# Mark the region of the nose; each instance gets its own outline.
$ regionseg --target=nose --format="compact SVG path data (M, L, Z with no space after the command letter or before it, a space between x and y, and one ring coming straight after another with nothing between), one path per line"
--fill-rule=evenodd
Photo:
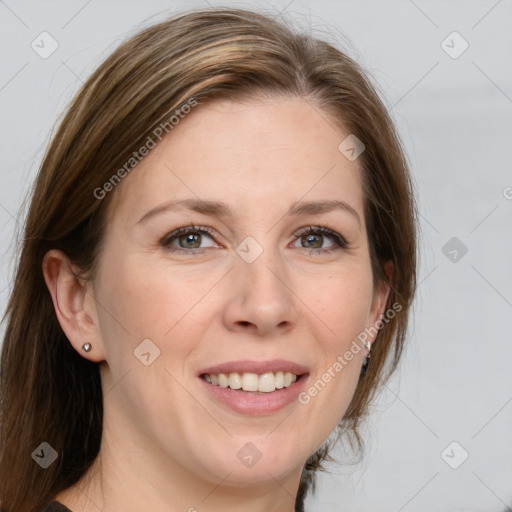
M224 313L223 321L227 329L233 331L248 332L262 337L283 334L291 330L296 323L298 315L297 307L298 299L294 294L290 275L281 258L264 251L255 261L249 263L238 257L234 264L235 268L229 273L230 278L227 284L228 292L228 299Z

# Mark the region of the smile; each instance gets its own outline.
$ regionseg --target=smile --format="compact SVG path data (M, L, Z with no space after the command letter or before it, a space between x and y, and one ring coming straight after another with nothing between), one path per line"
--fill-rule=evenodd
M262 416L271 414L290 406L301 405L298 401L298 395L305 387L309 379L310 369L306 366L284 359L262 361L241 360L222 363L202 369L198 372L197 377L208 397L218 404L240 414L252 416Z

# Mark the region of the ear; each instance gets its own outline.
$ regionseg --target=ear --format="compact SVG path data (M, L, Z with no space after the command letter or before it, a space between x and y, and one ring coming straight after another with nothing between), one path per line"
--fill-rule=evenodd
M61 251L54 249L46 253L43 259L42 268L45 281L51 295L56 315L61 327L71 344L80 355L92 361L101 361L105 359L104 350L100 334L96 304L92 287L75 276L77 271L70 262L66 254ZM85 352L82 347L88 341L92 347L89 352Z
M384 279L374 291L374 295L370 312L368 318L369 325L366 327L373 333L376 329L372 329L385 314L385 309L390 291L390 285ZM388 279L389 283L392 283L393 271L394 269L392 261L389 261L384 264L383 269ZM377 331L368 338L369 343L373 343L377 335Z

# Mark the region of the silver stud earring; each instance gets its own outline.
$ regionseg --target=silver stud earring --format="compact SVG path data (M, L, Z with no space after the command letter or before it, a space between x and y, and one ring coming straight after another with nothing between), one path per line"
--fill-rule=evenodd
M366 348L367 352L364 357L363 364L363 366L366 366L370 357L371 343L366 341L364 342L363 342Z
M88 342L86 343L82 346L82 348L85 352L89 352L92 348L92 345Z

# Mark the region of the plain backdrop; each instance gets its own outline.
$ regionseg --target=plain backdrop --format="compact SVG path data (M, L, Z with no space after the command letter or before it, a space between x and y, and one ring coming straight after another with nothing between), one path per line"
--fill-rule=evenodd
M407 349L400 369L379 398L366 429L367 455L360 465L331 466L331 473L319 477L317 494L307 498L307 511L382 512L503 512L512 502L512 236L512 4L511 0L471 1L369 1L288 0L267 2L225 2L221 5L259 9L294 20L295 25L333 43L360 62L371 75L394 118L407 151L417 191L421 226L419 285ZM127 1L24 1L0 0L0 88L2 161L0 175L0 209L1 243L0 308L6 307L15 266L16 228L24 225L21 205L36 174L53 125L82 82L120 41L147 25L184 9L222 4L215 2L163 0ZM43 59L30 44L46 31L59 45L53 54Z

